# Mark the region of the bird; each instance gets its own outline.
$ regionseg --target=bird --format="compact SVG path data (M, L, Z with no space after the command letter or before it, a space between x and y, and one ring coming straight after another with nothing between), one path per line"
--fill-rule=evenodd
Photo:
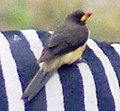
M57 27L53 34L51 34L51 38L44 48L43 47L42 53L40 57L37 62L40 66L40 68L31 81L28 85L24 92L21 98L27 101L28 101L32 100L45 85L50 78L51 78L55 71L56 71L63 65L69 65L77 61L82 60L82 55L86 47L86 43L88 39L89 35L89 31L86 25L86 23L87 19L93 14L90 12L86 12L86 13L80 10L77 10L67 15L63 23L61 23L61 25Z

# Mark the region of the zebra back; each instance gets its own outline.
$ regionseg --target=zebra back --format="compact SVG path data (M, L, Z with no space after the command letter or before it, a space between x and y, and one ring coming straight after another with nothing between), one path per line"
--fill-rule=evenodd
M39 66L36 62L40 56L44 45L49 41L51 34L47 32L38 30L22 30L18 31L8 31L0 32L0 111L120 111L120 70L120 43L115 43L109 44L111 43L102 42L91 39L89 39L87 43L87 47L83 55L83 57L87 63L83 63L67 65L61 67L48 82L46 85L32 101L25 103L21 98L22 94L34 75L38 70Z

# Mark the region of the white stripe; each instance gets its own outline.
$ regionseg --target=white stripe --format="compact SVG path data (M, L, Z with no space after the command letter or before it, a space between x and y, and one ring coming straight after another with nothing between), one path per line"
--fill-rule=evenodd
M112 94L115 102L116 111L120 111L120 91L118 81L114 70L108 58L104 53L92 39L89 39L87 45L93 50L96 55L100 60L101 61L105 71L108 81L111 91Z
M47 82L46 87L46 91L47 107L47 111L64 111L64 105L62 91L62 87L60 82L58 73L57 73ZM41 54L41 52L43 48L42 43L39 38L35 30L32 30L24 31L23 30L21 31L28 41L29 42L31 51L33 52L37 60L38 58L39 60L39 58ZM58 110L55 110L56 109Z
M64 110L64 106L63 102L64 104L63 100L62 87L61 82L60 82L58 73L55 73L53 77L50 79L46 85L46 93L47 103L48 107L47 105L47 111L64 111L65 109Z
M85 104L85 110L88 111L92 110L93 111L98 111L97 101L96 90L94 80L90 69L88 65L84 63L80 63L79 65L78 63L78 66L80 70L83 81L84 90Z
M29 42L31 51L33 51L36 58L38 60L42 52L43 47L42 44L42 43L39 38L36 32L36 30L31 30L33 29L29 30L21 30L22 33L28 41Z
M111 44L111 45L119 55L120 57L120 44Z
M25 111L24 107L24 103L22 99L21 101L22 93L22 89L18 74L17 69L17 67L14 59L11 53L10 47L8 42L2 33L0 33L0 49L1 59L1 63L3 74L3 75L5 82L6 91L8 99L8 105L9 111Z

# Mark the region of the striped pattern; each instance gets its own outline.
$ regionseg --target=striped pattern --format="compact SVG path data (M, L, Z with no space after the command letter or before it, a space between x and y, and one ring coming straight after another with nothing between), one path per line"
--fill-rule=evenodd
M21 101L21 96L26 87L32 78L39 68L39 66L36 62L40 55L44 45L49 41L51 32L40 31L32 30L22 30L20 31L8 31L0 32L0 111L120 111L120 104L119 106L120 100L120 43L114 43L110 44L103 42L99 42L95 40L89 39L87 43L87 47L84 53L83 57L88 63L82 63L62 66L54 75L48 82L46 85L33 100L26 104L22 99Z

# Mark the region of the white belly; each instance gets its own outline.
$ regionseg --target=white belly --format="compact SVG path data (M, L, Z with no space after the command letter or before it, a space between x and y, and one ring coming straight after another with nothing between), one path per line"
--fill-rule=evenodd
M75 62L76 60L80 59L84 50L85 50L86 44L84 46L80 47L77 49L61 57L62 64L71 64Z

